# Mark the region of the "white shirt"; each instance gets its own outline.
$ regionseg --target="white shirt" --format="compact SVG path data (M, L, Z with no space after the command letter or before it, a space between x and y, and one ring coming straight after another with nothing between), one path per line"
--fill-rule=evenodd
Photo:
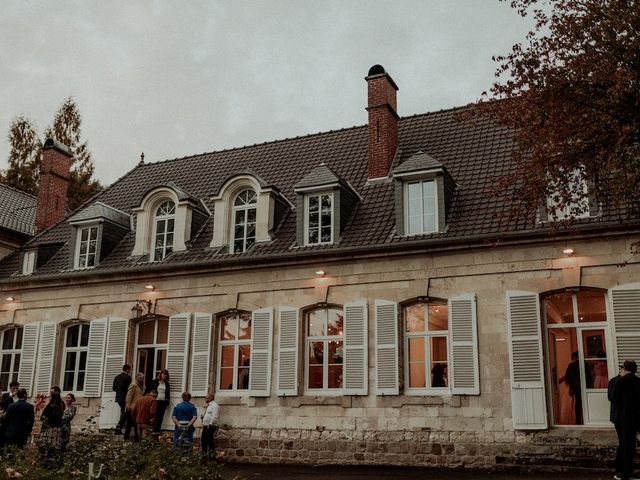
M166 384L161 382L158 385L157 389L158 393L157 400L167 400L166 395Z
M203 416L203 420L202 422L203 426L215 426L219 419L219 413L220 409L218 404L213 400L207 405L205 412Z

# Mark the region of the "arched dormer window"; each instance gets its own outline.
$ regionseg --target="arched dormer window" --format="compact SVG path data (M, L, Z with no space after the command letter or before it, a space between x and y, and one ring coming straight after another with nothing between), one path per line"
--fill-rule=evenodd
M175 219L176 207L174 202L170 201L164 201L156 210L154 219L153 244L154 246L151 259L153 261L161 261L173 251L173 246L175 223Z
M233 252L236 253L247 251L255 242L256 238L257 198L256 192L250 189L245 189L236 196L233 207Z

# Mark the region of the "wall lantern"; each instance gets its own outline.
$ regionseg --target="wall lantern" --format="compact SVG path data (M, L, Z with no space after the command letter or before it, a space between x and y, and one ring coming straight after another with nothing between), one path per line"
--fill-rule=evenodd
M573 248L565 248L564 250L563 248L563 253L568 256L572 256L576 253L575 252Z
M155 290L155 286L151 284L148 284L147 286L146 284L144 288L149 291L153 291Z
M11 296L9 296L5 298L6 302L11 303L15 302L15 297Z
M132 314L132 318L137 319L147 315L151 315L154 314L155 306L152 301L146 300L136 300L135 304L131 310Z
M314 273L318 276L321 277L325 276L326 272L323 270L318 270Z

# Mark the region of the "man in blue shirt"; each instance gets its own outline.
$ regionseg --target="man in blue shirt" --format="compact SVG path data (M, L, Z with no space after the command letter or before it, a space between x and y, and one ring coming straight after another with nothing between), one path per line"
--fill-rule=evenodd
M188 442L189 445L193 442L194 424L197 419L197 408L190 402L191 398L191 394L185 391L182 395L182 402L175 406L172 413L172 420L175 426L174 435L174 446L183 446Z

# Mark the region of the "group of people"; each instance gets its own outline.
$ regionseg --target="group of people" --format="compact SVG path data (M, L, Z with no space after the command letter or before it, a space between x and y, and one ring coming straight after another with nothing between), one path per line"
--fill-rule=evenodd
M143 373L136 374L135 379L131 379L131 366L125 363L121 373L116 376L113 381L113 390L116 395L115 399L120 408L120 417L115 429L115 434L123 434L123 427L125 440L129 440L133 431L134 442L146 437L156 437L160 432L164 418L165 412L170 402L170 373L165 369L160 370L156 378L145 388L145 377ZM174 427L174 444L178 447L190 447L193 442L194 425L198 418L197 409L191 402L191 395L188 391L181 394L182 401L174 407L171 416ZM205 411L202 417L203 429L200 443L204 454L215 454L215 436L217 432L220 409L212 394L207 394L206 399Z
M54 456L56 452L65 451L70 438L72 421L76 414L75 397L72 393L68 393L63 400L59 386L53 386L49 393L49 400L40 415L41 425L40 431L36 442L40 452L46 460ZM13 380L9 386L9 392L4 393L0 401L0 447L5 448L24 448L31 433L36 419L36 411L41 410L27 401L28 395L26 388L21 388L19 382Z

